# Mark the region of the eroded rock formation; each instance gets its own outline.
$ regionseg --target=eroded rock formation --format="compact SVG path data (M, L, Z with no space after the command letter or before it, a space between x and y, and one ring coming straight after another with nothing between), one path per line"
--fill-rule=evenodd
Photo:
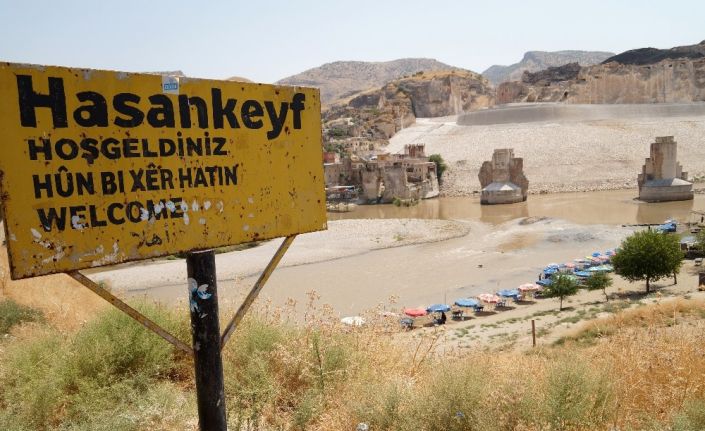
M480 75L469 71L420 72L413 76L392 81L380 89L361 93L353 97L345 103L335 105L323 113L324 141L331 142L361 139L386 143L396 132L414 123L417 117L435 117L453 115L490 106L494 103L494 93L487 80Z
M497 103L530 102L555 102L605 104L622 103L698 102L705 101L705 41L698 45L674 48L670 50L655 50L650 48L630 51L608 59L602 64L579 68L578 73L568 73L575 69L575 65L567 65L533 74L524 74L521 81L506 82L497 87Z

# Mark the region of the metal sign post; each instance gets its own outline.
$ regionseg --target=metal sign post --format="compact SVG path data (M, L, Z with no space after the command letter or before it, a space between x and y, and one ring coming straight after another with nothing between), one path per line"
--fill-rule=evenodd
M219 313L214 253L211 249L206 251L188 253L186 258L188 279L190 315L195 367L195 377L200 430L206 430L223 431L227 430L224 390L223 369L220 344Z

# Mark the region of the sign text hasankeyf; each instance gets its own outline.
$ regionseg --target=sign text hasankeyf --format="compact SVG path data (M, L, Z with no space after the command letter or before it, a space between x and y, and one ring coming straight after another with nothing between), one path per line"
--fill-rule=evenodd
M320 101L317 89L195 79L181 77L0 63L0 170L6 234L13 279L79 269L326 229L321 145Z

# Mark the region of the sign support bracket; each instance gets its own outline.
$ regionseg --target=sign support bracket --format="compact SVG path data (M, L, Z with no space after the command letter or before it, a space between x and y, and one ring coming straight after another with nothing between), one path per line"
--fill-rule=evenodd
M250 291L238 309L236 313L227 325L220 340L220 348L222 350L230 337L242 320L252 304L256 299L276 267L294 240L297 235L292 235L286 237L275 253Z
M193 351L190 347L173 335L148 318L90 279L78 271L73 271L68 273L69 276L95 293L107 301L112 305L162 338L193 358Z

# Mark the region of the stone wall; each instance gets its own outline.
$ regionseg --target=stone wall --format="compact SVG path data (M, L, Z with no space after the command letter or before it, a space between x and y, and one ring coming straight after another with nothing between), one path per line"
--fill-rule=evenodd
M478 177L483 189L481 193L481 203L486 204L495 204L520 202L526 200L528 192L528 181L523 172L523 159L514 157L513 149L495 149L491 161L485 161L482 165Z
M677 161L677 144L671 135L662 137L656 137L655 142L650 145L650 157L645 160L642 170L637 179L639 190L639 199L648 202L675 201L693 199L692 183L688 182L687 172L683 172L681 164Z

